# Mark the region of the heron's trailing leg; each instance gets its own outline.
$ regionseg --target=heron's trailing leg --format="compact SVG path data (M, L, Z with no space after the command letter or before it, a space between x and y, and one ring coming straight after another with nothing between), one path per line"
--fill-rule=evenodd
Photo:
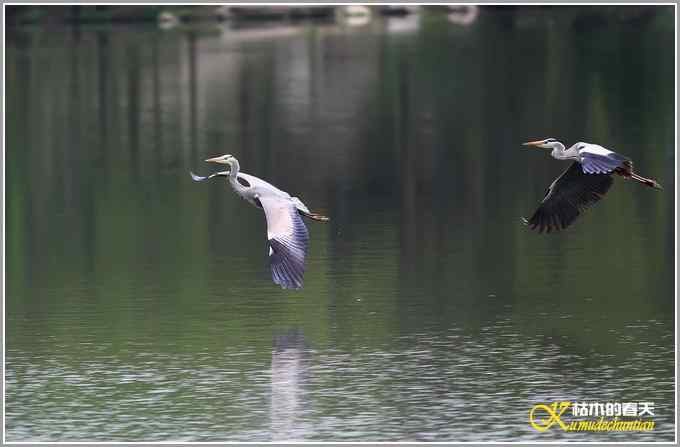
M316 213L300 211L301 214L306 217L316 221L322 222L326 222L330 221L330 218Z
M635 173L631 173L630 178L639 182L645 185L659 190L663 189L661 185L655 180L646 178L639 175Z
M623 167L616 169L615 173L627 179L631 179L641 183L646 186L661 190L663 189L659 183L656 180L643 177L637 174L633 171L633 167L631 162L624 162Z

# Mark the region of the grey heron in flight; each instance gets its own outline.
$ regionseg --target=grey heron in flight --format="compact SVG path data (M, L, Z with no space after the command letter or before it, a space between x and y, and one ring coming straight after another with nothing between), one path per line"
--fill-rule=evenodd
M301 216L322 222L327 222L329 218L312 212L296 197L292 197L287 193L277 188L265 181L254 176L241 172L239 162L234 156L228 154L204 160L209 162L227 165L231 168L227 171L217 172L205 177L190 173L193 181L203 181L220 176L226 177L236 194L254 206L263 210L265 214L267 225L268 252L273 281L285 289L300 289L303 285L303 277L309 240L309 234Z
M641 176L634 172L632 161L627 157L595 144L579 142L566 149L562 143L553 138L547 139L522 143L526 146L552 150L550 155L557 160L573 160L574 162L550 185L542 202L530 219L523 221L533 230L550 232L565 229L588 207L600 200L610 188L613 182L612 174L639 182L644 185L657 189L662 189L658 182Z

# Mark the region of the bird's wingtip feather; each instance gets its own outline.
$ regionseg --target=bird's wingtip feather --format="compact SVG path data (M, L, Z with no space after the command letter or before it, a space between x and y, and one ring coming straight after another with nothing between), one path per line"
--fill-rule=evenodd
M207 179L207 177L200 176L195 174L191 171L189 172L192 179L193 180L198 182L199 181L203 181Z

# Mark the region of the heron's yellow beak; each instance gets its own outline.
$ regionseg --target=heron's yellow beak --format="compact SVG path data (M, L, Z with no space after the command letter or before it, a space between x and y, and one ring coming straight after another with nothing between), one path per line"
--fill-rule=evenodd
M524 146L530 146L539 147L543 142L543 140L537 140L539 141L535 141L527 142L523 143Z
M220 156L211 158L205 160L205 162L209 162L222 164L226 164L225 160L223 156Z

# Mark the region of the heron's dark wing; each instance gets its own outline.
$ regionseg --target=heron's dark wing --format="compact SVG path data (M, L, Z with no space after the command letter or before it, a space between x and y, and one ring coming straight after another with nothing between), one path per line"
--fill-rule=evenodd
M567 227L588 207L598 201L607 193L613 182L611 174L587 174L583 172L580 163L575 162L549 186L547 193L540 206L526 223L532 230L545 231L549 232L563 229Z
M609 173L622 166L625 161L628 161L628 158L622 155L612 152L605 154L592 153L584 150L580 152L582 158L581 163L583 172L589 174L604 174Z
M273 281L286 289L298 289L302 287L305 262L309 239L308 231L302 220L294 203L287 199L276 197L258 197L265 213L267 224L267 232L269 247L269 257Z

